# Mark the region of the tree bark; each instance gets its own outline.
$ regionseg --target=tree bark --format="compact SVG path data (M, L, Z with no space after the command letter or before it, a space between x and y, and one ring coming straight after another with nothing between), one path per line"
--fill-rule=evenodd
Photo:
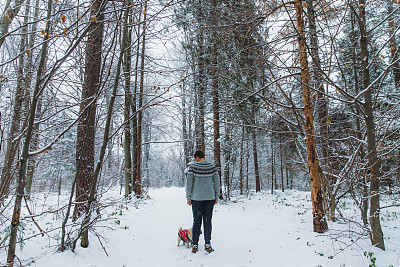
M218 47L217 40L218 42L217 32L215 29L212 33L212 64L211 68L212 82L213 104L213 120L214 142L214 161L219 172L220 184L222 184L221 181L222 177L221 172L221 165L220 126L220 107L219 100L218 77L218 50L217 52ZM216 0L212 0L211 7L211 24L215 27L218 23L218 12ZM219 195L219 199L221 200L223 199L222 190L222 186Z
M5 160L1 175L0 192L0 203L2 203L4 199L8 195L9 189L14 173L13 169L13 165L20 139L16 139L20 132L20 126L22 114L22 106L24 98L25 93L24 82L24 59L26 48L26 43L28 28L28 23L30 4L30 0L28 0L27 5L25 12L24 20L23 25L21 31L21 38L19 47L19 51L20 55L18 58L17 86L14 98L13 113L11 120L11 126L8 135L6 149Z
M72 219L76 220L86 208L94 172L94 157L95 135L96 105L96 96L100 83L100 73L102 60L102 46L104 22L103 7L102 0L94 0L91 15L89 27L89 33L86 46L85 71L84 76L84 83L82 91L82 98L80 106L80 113L84 112L78 121L76 154L77 178L76 185L76 203Z
M141 156L142 146L142 131L143 109L142 111L143 106L144 84L144 72L145 56L146 36L146 32L147 4L147 0L145 0L144 5L144 14L143 23L142 42L141 57L140 76L139 94L138 99L138 108L139 108L138 112L137 133L137 164L136 168L137 176L135 182L135 192L137 197L140 197L142 193L141 182L142 184L141 177L142 179L141 172L141 162L142 154Z
M125 123L124 134L124 146L125 180L125 199L131 194L132 190L132 178L133 172L132 167L131 144L131 131L130 112L132 104L132 96L130 91L131 81L130 83L131 75L131 50L130 46L131 42L131 31L128 27L128 20L125 20L123 28L123 40L126 42L121 44L121 50L126 48L128 50L124 52L124 89L125 95L124 118ZM129 13L131 9L129 4L125 12Z
M289 164L287 160L287 156L286 149L284 153L285 157L285 170L286 184L286 188L288 189L292 189L289 186L289 174L288 176L289 168Z
M328 146L329 148L328 139L328 100L324 93L323 80L321 70L321 63L319 55L316 21L316 15L314 7L314 0L307 0L307 11L310 39L310 54L312 59L311 64L311 74L310 83L316 91L316 100L317 120L319 128L319 135L316 141L316 147L320 152L322 158L320 166L325 167L326 172L330 171L329 163ZM325 193L327 187L331 186L336 181L330 181L328 174L326 179L321 181L322 190L325 203L329 201L330 203L327 208L336 206L331 203L337 201L330 195L328 200ZM334 216L335 210L330 210L328 217L328 219L334 220Z
M231 188L230 183L230 167L229 169L231 162L230 164L231 158L232 148L230 145L232 136L231 135L231 127L227 125L225 131L225 140L228 145L225 146L225 152L224 181L224 185L227 199L231 198L230 197L230 192Z
M31 191L33 181L34 171L35 173L36 163L35 156L31 156L28 161L26 187L25 185L26 191L26 195L27 199L30 199ZM32 137L30 150L33 151L37 150L39 139L39 122L34 125L33 135ZM36 115L37 113L37 119L41 118L40 117L41 109L42 106L40 98L38 101Z
M134 88L133 97L131 103L132 113L134 117L132 120L132 135L131 139L132 145L132 159L133 173L132 190L135 190L135 187L137 175L138 156L137 153L137 128L138 122L137 103L138 83L139 67L140 51L141 47L140 46L141 42L140 41L141 29L140 24L136 28L136 36L137 40L136 53L134 73L135 73L134 78ZM139 14L137 19L140 23L142 15L142 12L139 12ZM143 5L143 3L140 4Z
M327 115L328 117L327 110L328 110L327 99L324 93L323 81L321 71L321 63L319 55L318 45L318 41L316 25L316 16L314 8L314 0L307 0L307 13L309 25L310 39L310 52L312 60L311 65L311 70L312 76L311 83L315 89L317 94L316 109L317 109L319 129L320 138L319 143L323 157L322 165L326 165L324 163L326 160L328 151L327 136L328 130Z
M380 223L380 182L379 173L380 163L377 154L375 130L375 125L373 111L372 89L370 85L370 77L368 65L369 65L368 36L366 25L365 8L365 0L359 0L359 21L358 21L360 29L360 46L361 52L363 88L365 101L363 106L364 110L364 117L366 125L368 160L368 165L370 172L370 218L370 222L372 234L372 244L383 250L385 250L383 235Z
M230 179L230 162L231 158L230 151L228 151L226 157L224 169L224 184L226 191L226 197L229 201L230 197L231 188Z
M323 208L323 203L321 185L319 177L319 165L316 153L315 133L314 126L313 108L312 104L310 88L310 78L307 57L307 51L304 39L305 35L302 4L302 0L296 0L295 5L297 21L297 30L301 70L301 86L303 94L305 124L307 155L307 160L309 171L313 210L313 224L314 232L322 233L326 231L328 227L326 222L324 209Z
M357 43L356 36L357 34L355 30L355 16L352 10L350 14L351 16L351 31L350 40L352 44L352 63L354 79L354 86L355 94L359 94L359 63L356 52L357 50ZM362 174L361 182L362 194L362 199L360 203L361 215L364 225L367 226L368 224L368 211L369 207L368 194L369 192L367 184L368 182L365 174ZM356 115L356 121L357 137L359 141L363 139L361 131L362 126L361 125L360 118L361 116L359 107L356 110L357 117ZM364 159L365 155L363 148L361 146L359 153L360 159Z
M271 194L274 194L274 184L277 184L273 181L276 181L275 172L275 158L273 142L273 136L271 132L270 144L271 146Z
M400 88L400 65L398 61L398 55L397 51L398 47L396 40L394 20L393 15L389 18L388 24L389 28L389 36L390 36L389 40L391 56L391 62L395 62L392 66L394 82L397 89L398 91ZM388 10L388 14L391 14L393 11L393 1L389 0L388 2L387 0Z
M103 163L108 141L109 141L109 134L111 126L112 113L118 87L118 83L120 76L122 61L124 57L124 53L126 48L126 44L128 36L123 34L122 41L122 45L117 65L116 75L115 79L112 93L107 111L106 122L103 137L102 145L100 151L99 158L94 173L87 204L85 208L85 216L84 220L82 224L82 232L81 247L86 248L89 244L88 234L88 230L90 223L91 213L93 209L92 205L96 198L97 184L98 184L99 176ZM128 0L125 7L126 7L124 18L124 24L127 24L128 15L129 11L128 7L130 4L130 0Z
M66 231L66 227L70 213L73 200L73 198L76 182L76 175L75 178L73 181L69 199L65 216L61 226L61 239L60 246L58 250L62 252L63 251L65 251L66 247L65 239Z
M239 180L239 184L240 194L243 195L243 187L244 175L243 171L244 157L244 140L245 128L246 127L242 126L241 144L240 145L240 163Z
M206 75L205 65L204 30L201 26L198 30L197 44L198 70L198 82L196 88L198 89L196 93L197 104L196 106L196 123L195 130L196 146L196 150L200 150L205 152L205 102L206 84L206 80L205 73ZM199 25L203 22L204 18L203 11L203 1L199 0L198 3L198 15Z
M220 121L219 108L219 100L218 85L218 81L216 75L216 64L217 66L216 57L217 57L216 52L216 47L213 47L213 75L212 79L213 95L213 119L214 141L214 161L218 169L220 178L220 183L221 181L221 157L220 134L220 124L219 119ZM222 188L219 195L219 199L223 199L222 194Z
M35 44L35 38L36 34L35 34L37 26L36 20L38 16L39 12L39 0L36 0L35 9L33 20L34 20L32 26L28 49L30 52L27 59L27 72L25 80L25 101L27 107L29 101L27 101L29 93L29 89L31 86L31 82L33 75L32 66L33 68L33 55L32 50ZM35 165L33 157L30 157L28 161L27 179L25 189L26 187L26 196L28 200L30 197L34 171ZM34 134L31 146L31 150L34 150L34 147L37 146L37 141L38 137L36 128L34 130ZM41 108L40 106L38 113L40 113ZM41 101L37 104L41 106Z
M261 190L260 179L259 171L258 158L257 144L256 135L255 129L252 129L252 133L253 151L253 157L255 174L256 192L258 192Z
M28 161L27 181L26 184L26 195L28 199L30 198L31 188L33 180L34 172L36 167L36 163L35 156L31 156ZM30 150L34 151L37 149L39 141L39 131L40 123L35 123L33 131ZM36 111L36 115L38 121L42 115L42 100L38 99L38 100Z
M151 148L150 145L152 136L151 135L151 126L149 113L145 113L147 120L143 133L144 133L144 138L143 138L145 145L144 143L143 150L144 157L143 164L143 173L146 173L146 177L144 174L142 180L144 180L144 176L146 179L141 183L147 188L149 188L151 184L150 183L150 167L149 169L150 153Z
M0 19L0 29L1 33L0 38L0 49L3 44L5 40L8 35L8 31L11 24L13 20L17 15L20 9L24 2L24 0L16 0L13 6L9 5L11 1L6 4L5 12L2 15Z
M392 70L394 82L396 89L397 93L400 89L400 65L398 61L398 46L396 41L395 28L393 14L389 19L388 23L389 29L389 33L390 39L389 39L391 58L391 62L395 62L392 66ZM399 150L398 157L398 161L396 174L396 178L397 184L400 180L400 152ZM388 10L388 14L391 14L393 11L393 1L389 0L387 2Z
M248 194L249 190L249 163L250 153L250 149L247 149L246 158L246 191Z
M186 89L184 81L181 86L181 90L182 112L182 130L183 146L184 152L183 150L184 163L185 169L188 165L190 160L189 161L190 155L189 150L189 143L188 122L187 110L186 103ZM181 186L184 186L185 182L185 174L183 173L181 181Z
M282 142L282 136L281 134L279 135L280 139L280 161L281 177L281 188L283 193L284 191L284 183L283 166L283 159Z
M29 158L29 149L33 131L35 119L37 102L44 88L41 88L41 79L45 66L48 48L48 44L50 25L50 20L52 5L52 1L50 0L48 2L47 19L45 31L44 40L42 47L40 60L37 72L37 77L30 109L28 123L25 140L20 161L17 185L15 203L11 223L11 229L7 260L8 267L12 267L14 264L15 253L18 227L20 223L21 205L22 199L24 196L24 191L26 180L27 163Z

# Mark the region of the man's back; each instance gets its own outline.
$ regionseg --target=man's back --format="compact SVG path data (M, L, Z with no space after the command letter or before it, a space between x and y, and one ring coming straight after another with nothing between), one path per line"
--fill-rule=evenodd
M218 171L214 164L212 164L206 161L199 161L190 165L187 175L186 196L188 201L193 200L197 200L199 201L204 200L213 200L218 198L220 187L219 176Z

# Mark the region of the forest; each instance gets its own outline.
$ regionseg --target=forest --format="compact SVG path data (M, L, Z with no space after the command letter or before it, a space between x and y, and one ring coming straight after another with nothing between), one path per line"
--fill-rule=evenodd
M359 235L369 239L372 246L384 251L388 238L382 229L383 213L400 207L400 6L398 0L229 0L44 0L0 0L0 252L8 258L0 260L5 266L26 266L18 260L18 246L35 236L56 232L57 252L74 251L79 247L87 248L105 207L148 199L150 188L184 187L186 168L197 150L205 151L206 158L218 167L221 183L220 202L227 203L236 195L251 196L259 192L272 194L293 190L310 191L312 228L315 233L327 234L330 222L344 221L361 229ZM357 219L347 221L342 211L343 201L350 201L357 209ZM44 231L39 219L50 214L57 217L53 228ZM46 197L63 195L55 209L46 206ZM118 190L120 198L111 200L105 197L110 190ZM25 230L29 222L39 231L31 235ZM400 214L394 211L391 216L397 218ZM35 206L44 205L40 212Z

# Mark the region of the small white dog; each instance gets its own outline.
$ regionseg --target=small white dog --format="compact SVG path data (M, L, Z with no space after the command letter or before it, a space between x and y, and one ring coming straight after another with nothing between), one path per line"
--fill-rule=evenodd
M192 232L192 228L188 229L182 229L182 227L181 226L178 230L178 235L177 242L178 248L179 246L181 241L188 246L186 247L189 248L189 244L190 245L193 243L192 238L193 234Z

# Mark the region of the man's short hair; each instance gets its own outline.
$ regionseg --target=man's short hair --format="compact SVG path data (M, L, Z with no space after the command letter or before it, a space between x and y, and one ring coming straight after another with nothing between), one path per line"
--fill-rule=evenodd
M205 155L203 151L196 151L194 154L194 158L198 157L199 158L205 158Z

